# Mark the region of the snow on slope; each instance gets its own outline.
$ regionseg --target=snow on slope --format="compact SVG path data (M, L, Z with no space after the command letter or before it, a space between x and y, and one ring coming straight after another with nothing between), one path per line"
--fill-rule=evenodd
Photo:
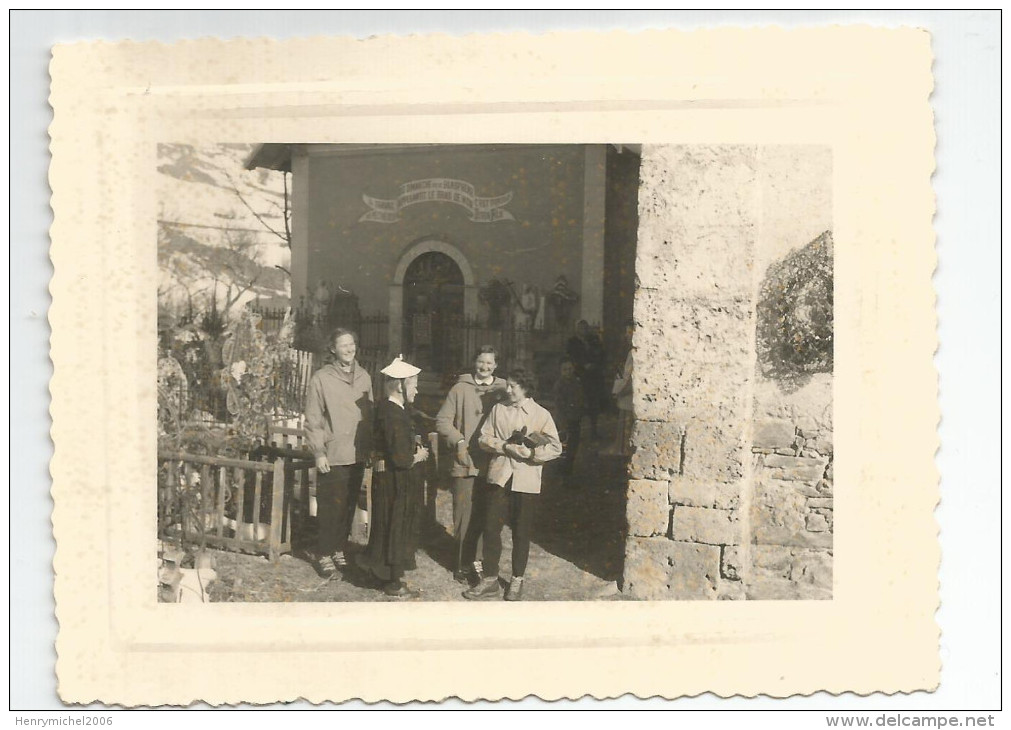
M258 297L275 301L289 297L290 285L286 272L290 261L290 251L285 241L284 200L284 178L282 173L265 170L245 171L244 162L255 145L248 144L222 144L197 147L186 144L161 144L158 148L158 186L159 214L158 258L160 273L160 299L163 303L179 305L192 298L197 306L205 306L213 290L220 305L238 295L237 306Z

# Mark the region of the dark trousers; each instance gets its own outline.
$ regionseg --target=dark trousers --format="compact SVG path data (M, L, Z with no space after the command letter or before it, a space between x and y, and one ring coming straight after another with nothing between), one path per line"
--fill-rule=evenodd
M511 511L512 549L512 577L523 577L528 560L531 534L538 494L512 492L511 481L504 487L490 484L484 485L486 519L484 534L483 563L484 571L487 577L498 577L502 548L502 530Z
M470 571L481 546L481 537L484 529L485 511L485 480L480 477L452 477L452 483L455 556L455 571Z
M344 551L351 528L355 510L363 482L364 468L361 464L331 466L327 474L317 473L317 521L318 529L317 552L319 556L327 556Z

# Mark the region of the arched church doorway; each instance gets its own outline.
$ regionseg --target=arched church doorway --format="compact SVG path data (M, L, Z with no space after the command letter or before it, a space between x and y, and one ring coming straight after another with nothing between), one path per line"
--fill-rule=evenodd
M403 278L403 349L422 369L435 373L454 373L463 360L464 284L464 277L459 265L448 255L439 251L429 251L414 258L408 266Z

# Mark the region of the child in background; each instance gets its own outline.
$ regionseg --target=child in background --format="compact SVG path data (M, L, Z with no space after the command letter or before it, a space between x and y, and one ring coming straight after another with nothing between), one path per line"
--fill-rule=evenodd
M581 439L581 424L584 413L584 402L583 385L576 376L575 365L571 360L566 360L561 363L560 378L556 381L553 391L554 408L556 421L560 428L559 435L563 445L563 453L560 463L560 471L568 487L574 486L572 479L574 463Z

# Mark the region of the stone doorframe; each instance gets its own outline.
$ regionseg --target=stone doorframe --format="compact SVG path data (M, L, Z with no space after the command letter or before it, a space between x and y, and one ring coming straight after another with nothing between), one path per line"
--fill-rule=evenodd
M388 341L391 354L401 353L402 344L403 296L403 286L405 277L410 264L421 255L432 252L438 252L449 256L458 266L462 274L464 282L464 316L470 319L478 314L478 289L472 268L464 255L456 246L437 238L425 237L411 244L400 257L396 266L392 283L389 288L389 309Z

